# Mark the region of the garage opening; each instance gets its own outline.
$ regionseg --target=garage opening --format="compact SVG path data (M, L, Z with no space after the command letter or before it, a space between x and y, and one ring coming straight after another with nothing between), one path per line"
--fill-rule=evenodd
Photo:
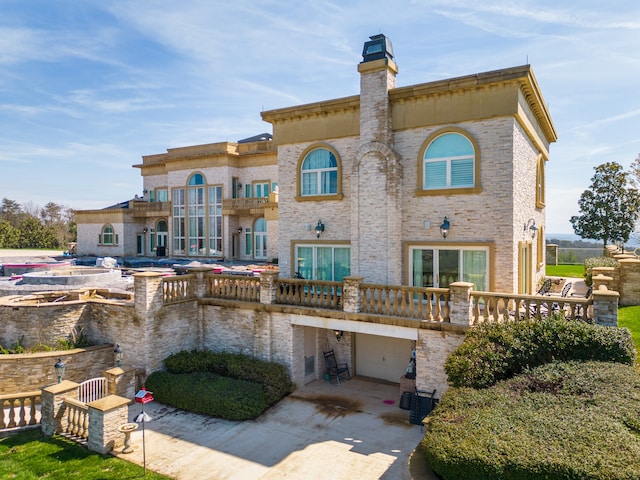
M355 339L355 355L357 375L380 379L396 383L400 382L401 377L405 375L407 367L411 359L414 346L414 340L389 337L367 334L357 333Z

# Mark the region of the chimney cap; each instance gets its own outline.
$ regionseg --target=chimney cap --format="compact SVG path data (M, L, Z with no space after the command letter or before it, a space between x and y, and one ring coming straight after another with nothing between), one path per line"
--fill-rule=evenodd
M393 59L393 49L391 41L383 34L378 34L369 37L369 41L365 42L362 55L363 59L363 62L367 62L385 58Z

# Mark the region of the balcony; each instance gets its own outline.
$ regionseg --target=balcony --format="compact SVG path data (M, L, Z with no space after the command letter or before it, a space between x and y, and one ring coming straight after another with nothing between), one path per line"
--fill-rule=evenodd
M248 198L241 198L223 199L223 215L264 215L265 208L272 207L277 207L277 196L272 194L268 197Z
M130 203L133 211L133 217L136 218L165 217L171 216L171 202L157 202L135 201Z

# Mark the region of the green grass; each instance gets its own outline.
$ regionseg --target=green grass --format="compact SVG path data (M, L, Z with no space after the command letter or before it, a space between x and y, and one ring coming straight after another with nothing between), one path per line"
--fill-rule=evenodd
M75 479L84 480L96 479L105 480L120 480L140 478L156 480L171 478L154 473L148 470L145 477L143 467L112 456L102 455L92 452L77 444L61 437L47 437L43 436L40 429L33 429L0 440L0 478L4 479L27 480L37 479L58 480Z
M631 332L631 336L636 346L636 351L640 352L640 306L629 306L627 307L620 307L618 311L618 326L628 328ZM636 359L636 364L640 363L640 359Z
M562 264L560 265L546 265L546 276L571 277L584 278L584 264Z

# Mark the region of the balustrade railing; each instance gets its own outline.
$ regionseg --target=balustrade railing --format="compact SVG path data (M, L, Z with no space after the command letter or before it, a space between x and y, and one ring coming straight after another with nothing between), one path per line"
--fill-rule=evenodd
M512 319L528 319L551 315L555 313L561 313L568 319L574 319L592 322L593 318L592 310L593 298L577 298L557 296L513 294L491 292L471 291L472 313L471 324L477 324L488 321L497 322Z
M41 391L33 391L21 393L0 395L0 404L2 407L2 418L0 422L0 430L11 429L36 425L40 423L40 413L38 409L40 402Z
M438 322L449 322L449 289L443 288L396 286L373 284L360 284L360 290L362 297L362 312L376 314L405 317Z
M215 298L220 298L244 301L249 302L260 302L260 277L235 275L210 274L206 276L207 286L207 296Z
M178 302L195 298L193 283L194 276L191 273L186 275L172 276L163 278L162 286L163 288L163 304L177 303Z
M337 310L341 309L342 282L334 281L311 280L301 279L279 279L276 283L276 297L275 302L281 304L295 305L328 309Z
M65 408L64 417L65 421L62 422L62 431L61 433L77 439L82 439L86 440L88 438L89 416L89 409L88 405L77 400L69 398L64 399Z

